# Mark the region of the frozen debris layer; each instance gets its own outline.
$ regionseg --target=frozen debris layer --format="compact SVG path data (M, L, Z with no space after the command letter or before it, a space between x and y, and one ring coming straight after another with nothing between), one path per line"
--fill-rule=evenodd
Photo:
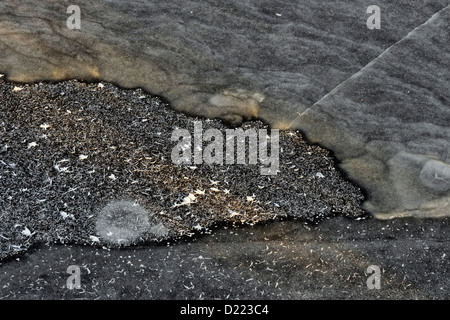
M258 166L187 164L175 167L170 158L171 147L170 136L175 126L189 129L193 119L156 103L157 99L150 96L148 101L138 101L139 91L124 91L109 84L102 90L97 90L97 85L69 81L52 84L43 83L33 88L26 85L20 94L12 92L13 85L7 84L0 86L5 96L4 104L0 104L1 123L9 132L0 143L0 234L8 239L0 238L0 259L12 255L12 245L19 245L23 250L43 239L50 242L73 242L110 247L169 240L201 233L207 233L219 223L227 223L252 225L281 217L296 217L310 221L340 214L351 217L361 214L357 206L362 195L354 187L342 180L336 171L329 171L333 163L325 151L308 145L297 136L289 136L280 131L280 146L286 151L279 154L282 171L276 176L261 177ZM151 214L139 214L140 209L132 204L118 206L116 199L136 201ZM226 131L227 127L217 120L204 121L204 127ZM246 124L243 128L267 128L263 123L257 121ZM423 176L426 180L434 172L441 173L440 167L430 171L427 166ZM11 228L7 221L19 222L21 227ZM31 238L21 233L25 226L31 231ZM324 173L326 180L313 177L317 172ZM61 91L71 95L71 99L61 98ZM37 146L27 149L27 144L36 141ZM289 168L294 165L299 169L298 173ZM48 139L37 138L43 134L48 134ZM148 117L149 121L143 124L140 120ZM441 188L439 178L435 184ZM111 201L117 204L106 207ZM159 215L152 215L154 209Z
M96 231L99 238L109 243L117 245L126 245L131 244L137 240L145 231L149 230L150 226L149 219L150 213L139 205L133 202L127 201L119 201L115 202L112 202L105 206L99 213L96 223Z

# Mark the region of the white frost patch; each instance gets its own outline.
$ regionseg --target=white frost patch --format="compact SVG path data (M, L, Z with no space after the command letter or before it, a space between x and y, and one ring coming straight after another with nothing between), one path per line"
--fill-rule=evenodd
M76 218L72 215L74 214L68 214L67 212L63 211L61 211L60 214L61 215L63 219L72 218L70 219L74 219Z
M94 242L99 243L100 241L101 240L97 237L92 235L89 237L92 242Z
M22 229L22 234L28 237L31 237L32 234L30 230L26 227L25 227L23 231Z
M104 207L99 214L96 223L96 230L101 239L114 244L127 245L138 239L144 232L149 230L150 224L148 220L150 213L135 202L127 201L114 201Z
M86 155L80 154L79 156L79 160L84 160L88 158L88 156Z
M30 142L28 145L28 149L36 147L38 144L35 142Z
M63 173L69 172L69 167L61 167L57 164L55 164L54 167L58 172Z
M433 159L426 162L422 169L420 173L420 178L422 183L427 187L431 189L435 190L439 192L445 192L450 190L450 165L444 162L438 161Z
M110 174L112 175L108 176L108 178L114 181L117 179L115 175L114 174Z
M239 213L230 209L228 209L228 214L229 212L231 218L232 217L239 215Z
M24 89L21 87L16 86L13 88L13 92L18 92Z
M316 177L321 178L325 178L325 177L322 173L318 172L315 174Z
M195 194L189 193L189 195L184 198L182 202L183 203L178 204L174 204L174 207L182 206L184 205L188 205L195 202L196 198Z
M40 127L40 128L45 130L49 128L51 126L49 124L43 123L45 124L41 124Z

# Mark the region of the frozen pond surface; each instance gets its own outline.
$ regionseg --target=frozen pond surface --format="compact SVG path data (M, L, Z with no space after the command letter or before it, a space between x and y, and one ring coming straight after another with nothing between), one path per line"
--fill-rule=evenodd
M162 95L178 110L198 115L238 122L247 117L257 117L278 128L291 128L303 130L309 139L331 149L342 163L344 170L367 191L368 197L364 207L380 218L396 216L448 216L449 191L449 66L449 1L377 1L381 12L381 29L368 29L368 1L305 1L297 2L248 0L244 1L146 1L127 2L119 1L77 1L81 14L80 29L68 29L67 3L59 1L22 1L4 0L0 5L0 72L6 72L9 79L17 81L60 80L71 78L109 81L125 87L141 87L154 94Z

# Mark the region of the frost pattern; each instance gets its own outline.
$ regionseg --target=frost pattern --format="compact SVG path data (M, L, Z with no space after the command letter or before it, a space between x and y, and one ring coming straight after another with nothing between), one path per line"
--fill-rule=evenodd
M150 226L149 219L150 214L146 210L136 203L128 201L118 201L114 202L111 202L102 209L98 216L96 227L97 234L101 240L114 244L125 245L129 244L135 241L140 237L142 233L149 229Z

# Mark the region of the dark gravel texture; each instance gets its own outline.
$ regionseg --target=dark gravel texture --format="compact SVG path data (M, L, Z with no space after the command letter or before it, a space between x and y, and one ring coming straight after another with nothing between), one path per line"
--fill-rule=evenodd
M175 143L170 140L174 128L184 128L192 132L194 118L175 112L157 97L151 96L140 89L126 90L107 83L86 83L78 81L67 81L58 83L14 84L0 79L0 260L9 257L39 243L60 243L104 245L116 246L98 228L106 223L134 234L120 245L145 244L188 237L194 234L211 233L215 225L223 223L252 225L281 217L289 217L312 222L338 215L353 218L366 218L367 214L359 208L363 199L361 190L344 179L337 169L329 152L317 146L307 145L298 132L280 132L280 172L275 176L260 176L259 165L187 166L175 166L171 160L171 150ZM216 128L224 131L228 127L220 121L202 119L203 129ZM243 128L268 128L263 123L256 121L243 122ZM178 206L190 193L196 196L194 203ZM135 217L138 211L140 216L148 212L148 227ZM108 214L109 207L120 213L98 220L102 212Z

